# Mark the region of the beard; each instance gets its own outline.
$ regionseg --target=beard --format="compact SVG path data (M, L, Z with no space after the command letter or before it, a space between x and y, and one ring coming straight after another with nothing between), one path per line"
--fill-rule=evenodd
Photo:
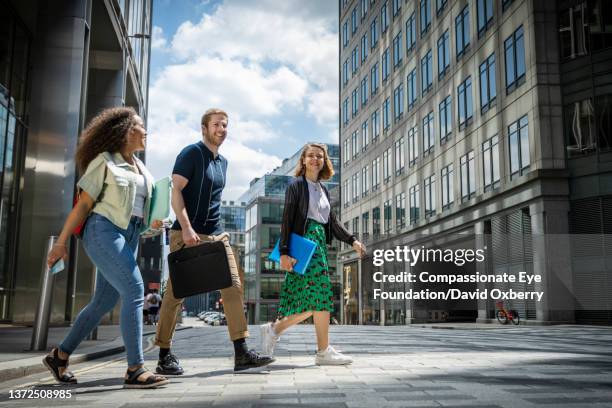
M210 144L219 148L224 141L225 139L225 137L219 141L219 140L217 137L213 136L212 137L208 131L207 130L204 134L204 139Z

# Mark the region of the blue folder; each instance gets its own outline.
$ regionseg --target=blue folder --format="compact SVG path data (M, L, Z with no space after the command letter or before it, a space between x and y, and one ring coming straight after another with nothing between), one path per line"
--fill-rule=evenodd
M293 271L302 275L305 273L308 266L316 249L317 244L313 241L291 232L289 239L289 256L296 259L297 263L293 267ZM279 248L280 244L280 238L276 244L272 252L267 259L277 262L280 262L280 252Z

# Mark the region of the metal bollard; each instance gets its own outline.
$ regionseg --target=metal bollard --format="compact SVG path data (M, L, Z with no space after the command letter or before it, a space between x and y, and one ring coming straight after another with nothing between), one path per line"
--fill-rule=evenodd
M48 334L48 328L50 317L53 286L54 276L47 265L47 256L53 247L58 237L56 236L50 236L47 242L43 258L40 292L40 298L34 322L31 343L31 351L38 351L46 350Z

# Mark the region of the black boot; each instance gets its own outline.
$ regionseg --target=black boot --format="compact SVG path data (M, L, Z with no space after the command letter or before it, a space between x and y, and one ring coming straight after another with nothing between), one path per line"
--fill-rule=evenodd
M234 371L237 372L252 369L259 367L265 366L275 361L275 359L271 357L265 356L261 356L253 350L249 350L249 351L245 353L240 355L236 355L235 360L235 364Z
M183 368L179 364L179 362L175 355L169 352L163 357L159 357L158 364L155 371L159 374L168 375L180 375L184 373Z

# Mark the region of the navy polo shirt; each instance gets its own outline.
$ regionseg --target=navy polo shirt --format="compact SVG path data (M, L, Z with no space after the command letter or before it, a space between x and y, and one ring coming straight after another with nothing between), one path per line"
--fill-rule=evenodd
M228 162L223 156L219 155L215 158L213 154L201 140L184 148L177 157L172 173L180 175L189 180L182 193L188 217L195 232L199 234L216 235L223 233L220 218L221 195L225 184ZM171 229L182 230L177 219Z

